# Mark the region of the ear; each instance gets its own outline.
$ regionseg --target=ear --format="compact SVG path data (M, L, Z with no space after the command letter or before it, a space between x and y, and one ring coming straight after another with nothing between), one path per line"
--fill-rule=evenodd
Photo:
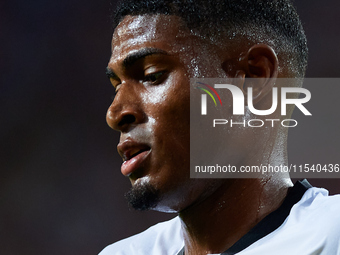
M261 100L267 93L271 91L275 83L275 81L278 75L278 59L276 54L273 49L269 46L265 44L258 44L251 47L246 54L245 54L239 59L240 63L239 68L242 69L235 73L238 74L242 74L246 79L243 78L243 90L246 95L247 91L247 87L253 87L253 103L255 104ZM241 78L240 76L235 78Z

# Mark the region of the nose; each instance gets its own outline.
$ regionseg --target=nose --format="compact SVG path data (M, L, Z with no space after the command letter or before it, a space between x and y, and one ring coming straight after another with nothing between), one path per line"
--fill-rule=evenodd
M146 121L146 115L142 108L142 101L138 99L138 95L136 95L135 91L131 90L128 91L122 88L121 88L110 106L107 111L106 120L109 126L113 129L122 132L126 132L133 127Z

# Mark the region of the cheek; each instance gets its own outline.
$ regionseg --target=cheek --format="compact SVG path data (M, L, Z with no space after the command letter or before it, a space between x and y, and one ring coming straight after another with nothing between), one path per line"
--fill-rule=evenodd
M163 99L162 103L150 104L149 119L148 121L153 135L153 143L155 147L157 155L157 159L162 165L165 160L168 164L173 166L187 158L189 154L190 140L190 96L187 95L182 91L178 93L174 91L169 91Z
M160 124L162 125L162 129L167 131L168 134L172 134L178 139L185 139L187 135L189 139L190 123L190 97L189 92L184 89L178 89L177 91L173 91L173 93L168 93L167 98L168 103L163 106L165 107L159 107L158 115L160 119L164 119Z
M168 90L167 86L155 86L154 88L148 89L147 93L143 94L142 98L143 102L147 102L148 105L150 105L149 107L156 109L157 107L162 105L163 104L167 101L168 94Z
M190 84L189 80L186 75L181 72L175 72L170 76L168 77L166 83L159 85L151 86L147 87L146 92L142 97L145 107L145 111L147 115L155 120L155 125L161 126L162 129L166 129L173 128L177 129L181 126L190 124Z

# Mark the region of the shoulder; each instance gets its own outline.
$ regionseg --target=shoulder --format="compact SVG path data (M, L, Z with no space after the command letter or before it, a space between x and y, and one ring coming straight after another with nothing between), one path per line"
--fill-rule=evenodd
M323 255L340 254L339 246L340 240L340 195L328 196L328 190L313 187L308 189L304 194L300 201L292 207L289 215L281 226L271 233L254 243L241 253L245 255L252 254L275 254L279 255L294 254L318 254Z
M329 196L327 190L322 188L316 188L314 187L307 190L300 201L294 205L291 211L290 216L291 220L303 220L301 217L305 219L312 219L323 222L337 221L340 225L340 213L339 215L340 207L340 195ZM320 217L322 216L328 216L326 217Z
M157 254L176 255L181 249L184 245L183 239L181 231L181 224L179 219L180 218L176 217L173 219L165 222L159 223L138 234L122 240L108 246L98 255L140 255L145 254L150 255Z
M322 188L316 188L314 187L307 190L301 200L296 204L292 208L290 214L286 220L286 226L296 229L296 227L299 226L299 231L306 234L309 232L309 234L316 233L319 235L323 235L329 237L340 239L340 195L329 196L327 190Z

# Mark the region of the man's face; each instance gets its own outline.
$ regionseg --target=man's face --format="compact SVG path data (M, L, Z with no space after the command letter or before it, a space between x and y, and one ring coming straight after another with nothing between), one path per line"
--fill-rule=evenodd
M142 16L128 16L119 24L114 33L112 43L112 55L108 65L111 81L117 92L114 100L107 113L107 121L110 127L121 132L120 141L117 148L124 161L121 168L122 175L128 176L133 186L128 196L131 203L136 209L155 209L163 211L180 211L196 201L203 199L212 184L217 188L215 181L189 179L190 145L190 77L209 75L213 76L218 74L204 69L198 70L197 65L205 56L200 56L194 50L203 54L197 45L197 40L182 26L179 18L174 16L158 15L144 15Z

